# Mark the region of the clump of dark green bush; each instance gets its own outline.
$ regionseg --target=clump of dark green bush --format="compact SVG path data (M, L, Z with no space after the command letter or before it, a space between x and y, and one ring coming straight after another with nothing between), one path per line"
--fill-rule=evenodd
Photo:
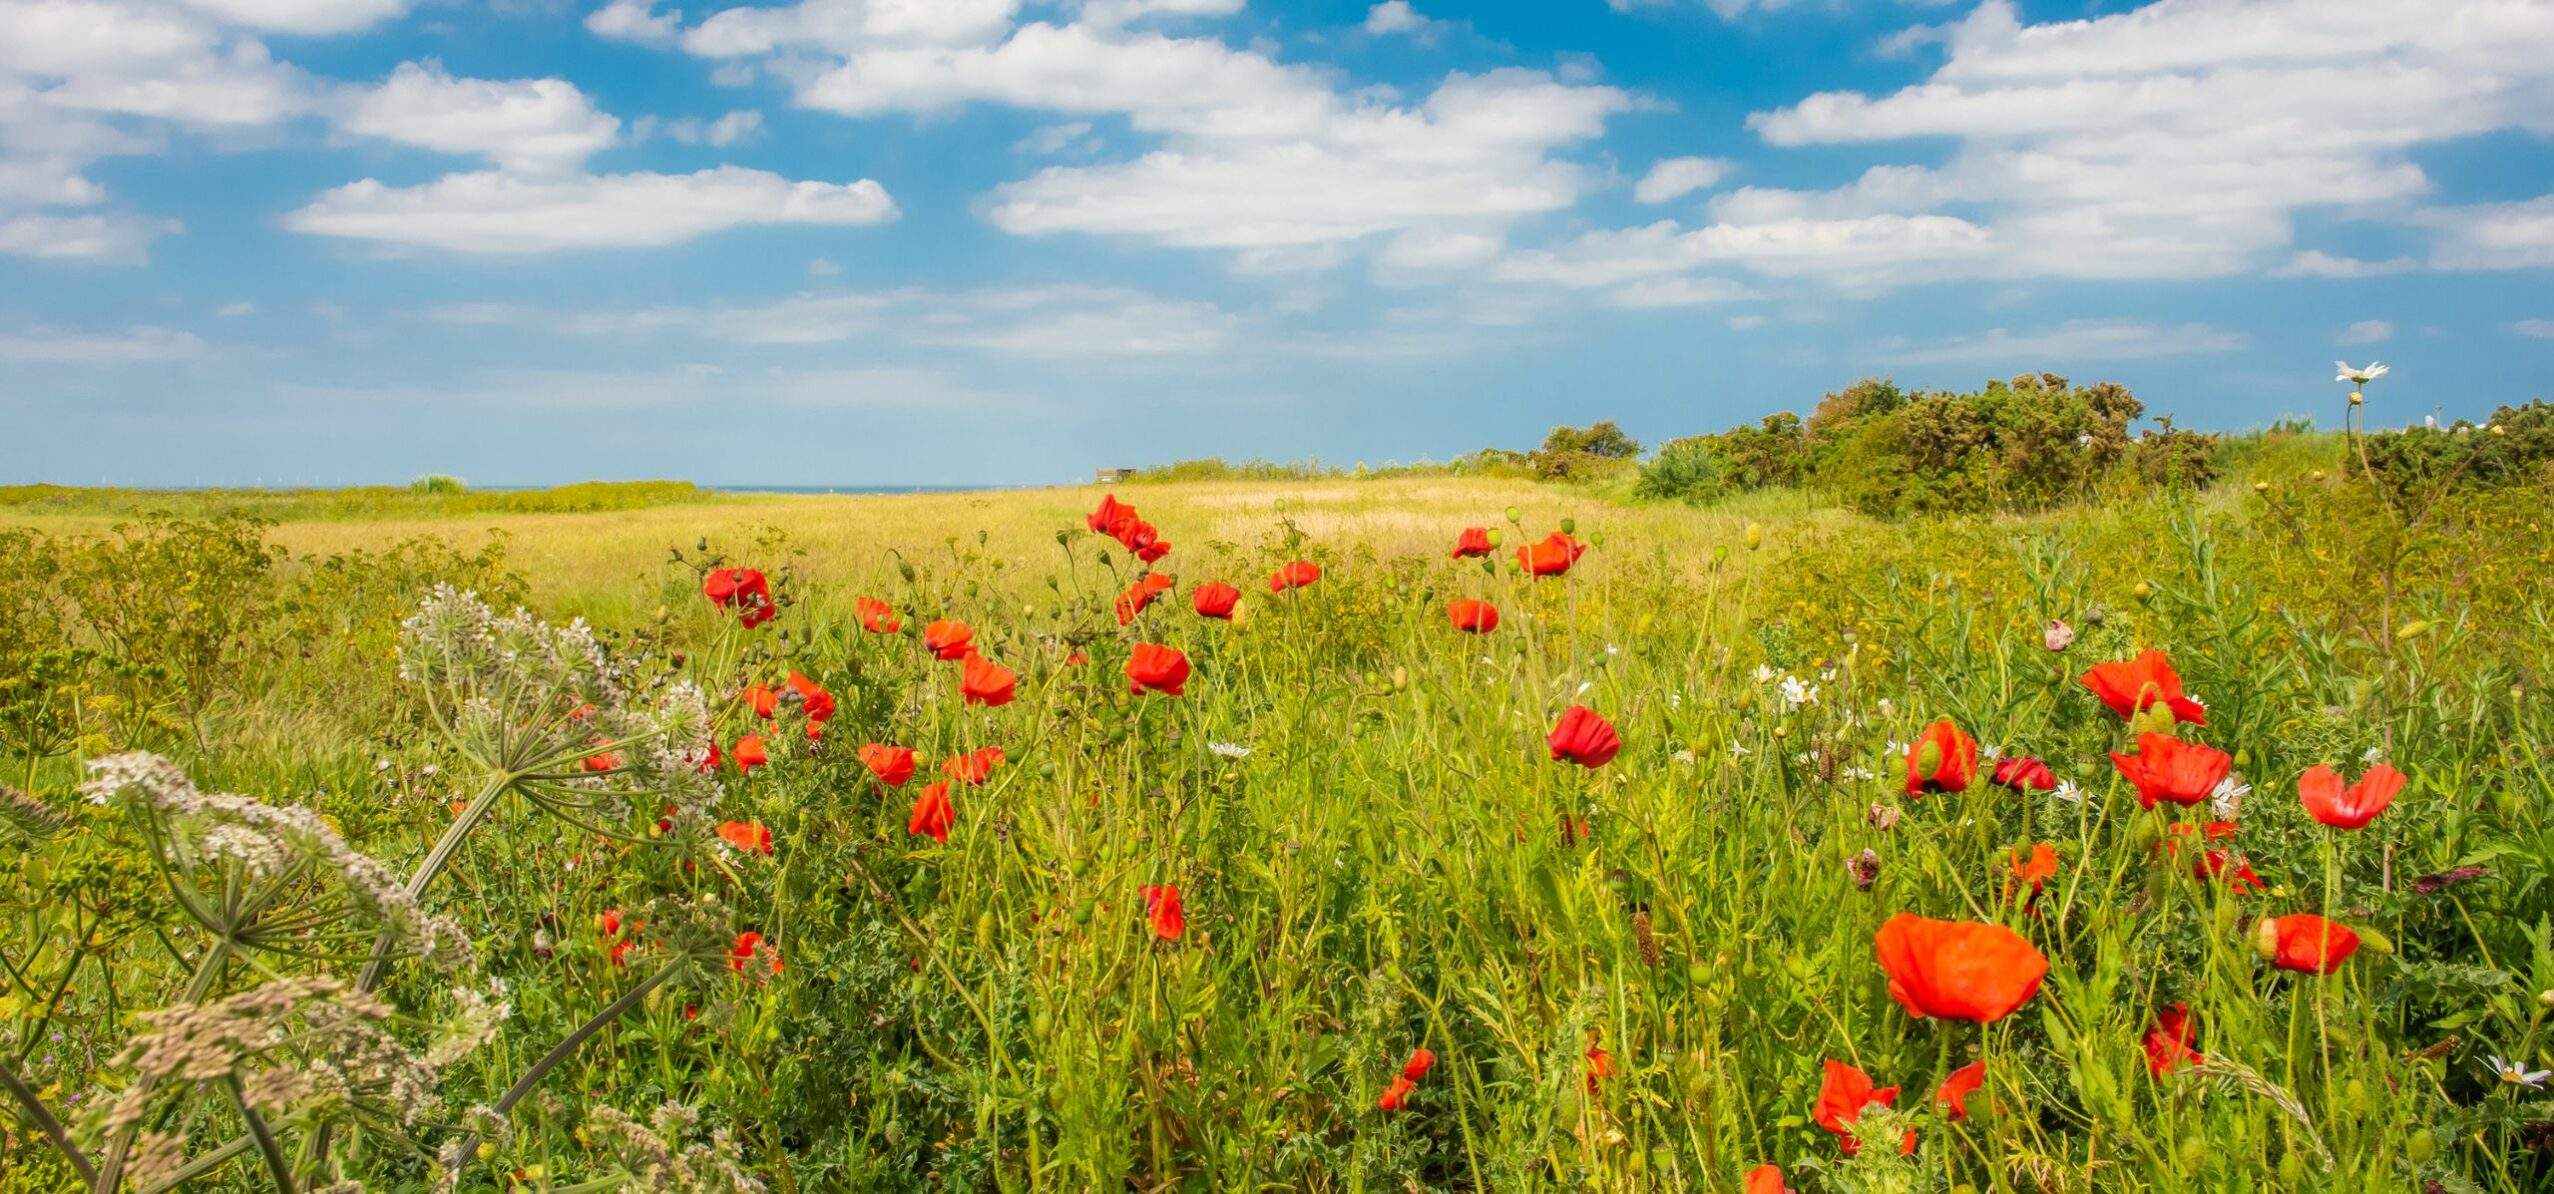
M2438 489L2486 489L2521 484L2554 485L2554 403L2536 399L2520 406L2501 406L2481 425L2462 420L2445 427L2415 427L2369 435L2363 439L2364 461L2354 455L2345 465L2354 475L2371 474L2397 494Z
M2203 487L2216 480L2216 437L2174 428L2167 417L2140 435L2129 430L2145 408L2127 389L2110 382L2078 387L2059 375L2039 373L1989 383L1977 392L1910 391L1882 379L1867 379L1825 396L1806 421L1786 412L1754 426L1673 441L1648 463L1635 492L1653 498L1698 501L1775 486L1799 486L1874 517L2048 509L2124 491Z
M1527 456L1526 463L1538 477L1549 480L1588 481L1634 468L1643 448L1612 420L1602 420L1584 428L1554 427L1538 449Z

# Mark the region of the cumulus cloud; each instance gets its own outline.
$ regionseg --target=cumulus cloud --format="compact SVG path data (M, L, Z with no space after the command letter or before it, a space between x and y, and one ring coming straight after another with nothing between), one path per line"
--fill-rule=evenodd
M2554 194L2527 201L2442 208L2423 217L2439 230L2441 238L2431 260L2436 268L2460 270L2488 270L2554 267Z
M667 45L673 42L680 28L680 11L656 12L655 0L613 0L590 13L584 21L585 28L599 38L653 45Z
M2390 321L2372 319L2353 322L2336 336L2336 343L2345 346L2366 345L2380 343L2390 339L2394 335L2395 327Z
M1703 157L1677 157L1659 160L1636 184L1634 194L1635 200L1647 204L1662 204L1717 184L1730 172L1733 164L1725 160Z
M2403 273L2418 267L2410 257L2398 257L2373 261L2334 255L2318 250L2305 250L2296 254L2285 263L2271 271L2272 276L2287 278L2346 279L2375 277Z
M307 36L358 32L407 13L412 0L181 0L185 7L240 25L274 32Z
M1211 0L1095 0L1070 10L1079 21L1020 23L1017 0L950 0L929 6L804 0L796 5L720 10L679 34L680 47L701 57L752 63L789 83L799 106L855 117L940 113L971 104L994 104L1088 121L1113 116L1155 145L1134 159L1050 167L995 188L982 209L995 226L1020 235L1096 234L1177 246L1235 250L1240 268L1258 270L1339 258L1338 249L1366 238L1450 221L1481 229L1572 205L1592 187L1592 172L1557 155L1602 134L1607 117L1634 103L1623 91L1522 69L1449 75L1418 101L1337 89L1328 73L1210 38L1123 27L1138 17L1217 15L1240 7ZM1401 28L1404 10L1385 5L1383 25Z
M636 173L545 178L490 171L452 174L427 184L399 187L369 178L334 188L285 218L285 226L299 232L408 247L494 255L525 254L562 250L661 246L739 226L785 224L856 226L892 220L898 213L884 189L870 179L841 184L793 180L765 171L725 166L686 174Z
M2554 340L2554 319L2525 319L2509 325L2509 330L2515 334L2530 338Z
M1429 19L1419 14L1408 0L1386 0L1371 7L1361 26L1367 34L1380 37L1401 34L1413 34L1425 31L1431 24Z
M2284 261L2301 276L2347 276L2343 259L2296 253L2291 215L2305 207L2381 213L2420 203L2432 184L2410 153L2425 144L2507 128L2554 132L2554 61L2537 48L2554 42L2554 6L2523 0L2465 0L2412 6L2395 0L2168 0L2092 19L2025 24L2011 0L1989 0L1943 31L1944 61L1929 79L1885 95L1830 91L1750 118L1750 126L1774 147L1871 145L1947 137L1956 148L1939 166L1884 166L1835 191L1746 193L1715 214L1730 224L1851 221L1878 215L1961 220L1981 233L1984 249L1954 273L1995 277L2202 278L2267 270ZM2554 255L2554 237L2534 227L2527 204L2439 217L2445 237L2436 265L2479 269L2500 245L2517 248L2519 265ZM1867 275L1860 260L1839 254L1830 268Z
M482 156L504 168L532 174L572 170L617 140L620 121L596 108L575 84L556 78L504 81L453 77L437 61L403 63L384 83L360 95L337 123L343 131L454 154Z

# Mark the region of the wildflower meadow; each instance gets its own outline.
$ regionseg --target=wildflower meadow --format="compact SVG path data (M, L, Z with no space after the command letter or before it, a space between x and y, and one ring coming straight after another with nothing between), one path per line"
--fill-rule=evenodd
M28 495L0 509L0 1123L4 1190L1474 1190L1940 1191L2529 1190L2554 1182L2554 676L2554 501L2541 471L2490 464L2501 424L2370 438L2358 421L2383 390L2357 370L2339 431L2083 442L2137 466L2006 485L1984 470L1823 501L1812 484L1963 408L1934 399L1861 409L1888 429L1744 429L1761 458L1858 445L1741 482L1728 436L1660 455L1710 493L1589 481L1587 439L1544 475L1411 470L869 498L726 497L677 487L559 505L420 494L227 508L219 495ZM2070 426L2032 452L2078 451Z

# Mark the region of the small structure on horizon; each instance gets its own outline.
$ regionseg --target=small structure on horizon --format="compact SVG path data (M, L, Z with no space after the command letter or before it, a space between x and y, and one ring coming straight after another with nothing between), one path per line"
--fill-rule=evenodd
M1132 478L1137 470L1133 468L1111 468L1103 467L1095 470L1095 483L1104 485L1122 483Z

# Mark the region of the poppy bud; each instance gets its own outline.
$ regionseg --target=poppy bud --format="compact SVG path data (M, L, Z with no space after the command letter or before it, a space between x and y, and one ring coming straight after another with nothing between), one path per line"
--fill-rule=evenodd
M1559 529L1565 534L1575 534L1575 519L1566 517L1559 521Z
M2542 1006L2549 1008L2554 1008L2554 989L2549 989L2537 995L2537 1001Z
M2142 602L2151 600L2154 592L2152 585L2148 582L2141 580L2133 589L2133 597Z
M1512 505L1505 508L1504 513L1505 519L1512 524L1521 523L1521 513L1518 507Z
M1920 744L1916 758L1915 772L1920 778L1931 779L1939 773L1944 758L1943 749L1938 741L1928 740Z
M2435 1136L2428 1128L2414 1130L2406 1144L2406 1156L2416 1164L2427 1164L2435 1157L2437 1145Z
M1494 549L1502 545L1503 537L1503 532L1496 528L1490 528L1487 533L1487 539L1490 546Z
M1744 539L1747 548L1752 551L1761 548L1763 540L1763 531L1760 525L1752 522L1746 526L1744 533Z
M901 577L909 584L916 580L917 574L909 562L899 559L897 565Z

